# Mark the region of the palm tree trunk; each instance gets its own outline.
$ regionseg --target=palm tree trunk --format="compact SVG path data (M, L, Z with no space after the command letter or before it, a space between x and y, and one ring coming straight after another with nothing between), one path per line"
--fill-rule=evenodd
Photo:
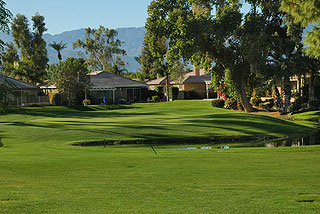
M58 51L58 58L61 62L62 58L61 53Z

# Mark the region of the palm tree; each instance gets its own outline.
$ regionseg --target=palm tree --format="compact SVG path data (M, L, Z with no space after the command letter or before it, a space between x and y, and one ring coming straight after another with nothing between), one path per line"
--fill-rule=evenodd
M51 44L49 44L49 46L56 50L58 53L58 58L61 62L62 58L60 51L66 48L67 46L67 44L63 44L62 41L60 43L56 43L55 41Z

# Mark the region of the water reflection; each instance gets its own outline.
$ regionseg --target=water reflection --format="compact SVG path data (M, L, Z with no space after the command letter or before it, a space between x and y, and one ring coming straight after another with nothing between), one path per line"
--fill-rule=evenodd
M312 135L314 136L309 136L292 139L289 139L265 144L265 147L285 147L290 146L295 147L313 145L319 145L320 143L320 135Z
M295 147L313 145L320 145L320 135L318 134L319 135L307 136L298 138L294 138L270 142L264 142L248 143L228 144L230 145L214 146L193 147L189 147L173 148L176 149L204 149L224 149L235 148L256 147Z
M176 149L213 149L213 147L183 147L181 148L173 148Z

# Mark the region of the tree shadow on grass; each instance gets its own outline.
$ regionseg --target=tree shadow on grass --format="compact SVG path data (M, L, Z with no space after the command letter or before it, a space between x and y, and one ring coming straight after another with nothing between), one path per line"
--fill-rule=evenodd
M90 138L90 133L94 133L108 136L112 139L124 140L127 139L166 139L210 137L211 138L220 138L240 135L245 136L281 135L301 133L304 130L311 130L301 125L280 119L263 115L254 115L239 113L233 113L231 114L211 114L181 118L176 118L171 120L181 119L177 124L166 124L171 119L164 120L156 125L140 124L134 124L134 121L123 121L119 122L115 121L99 121L101 122L87 121L67 120L42 123L12 122L6 124L16 126L47 128L57 129L57 131L76 131L87 132ZM138 115L158 115L154 113L123 113L114 111L106 112L84 112L96 114L101 117L106 115L118 117L135 116L139 119ZM202 133L196 130L206 127L206 131ZM97 139L97 135L92 134L93 138ZM207 132L212 128L212 133ZM83 114L80 118L84 119ZM71 116L69 114L66 118Z
M8 113L15 114L44 117L59 118L57 117L68 118L79 118L83 119L90 118L113 117L124 117L130 116L153 115L158 114L153 112L149 113L143 112L138 113L133 111L129 113L120 112L113 110L122 109L129 109L140 108L142 107L126 106L120 106L116 108L106 110L103 106L95 106L91 107L81 106L76 107L55 107L57 108L52 107L46 108L47 107L38 108L40 107L35 108L29 107L31 108L24 108L12 110Z
M276 134L294 134L301 133L304 131L310 131L310 129L302 125L297 124L292 122L276 118L263 115L246 115L249 117L244 117L243 114L212 114L203 116L203 117L211 120L197 120L197 126L210 127L215 128L213 127L234 131L241 132L247 134L256 134L261 133L268 132ZM193 122L190 119L189 122Z

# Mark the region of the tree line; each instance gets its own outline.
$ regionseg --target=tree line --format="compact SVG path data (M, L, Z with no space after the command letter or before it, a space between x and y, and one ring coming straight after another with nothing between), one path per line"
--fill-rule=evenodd
M168 0L153 0L148 7L148 16L145 27L147 31L141 54L136 60L141 64L140 70L133 76L143 79L150 79L161 76L166 78L167 85L166 89L168 95L168 86L169 76L176 77L182 76L186 70L186 65L190 63L211 73L212 77L212 84L214 88L223 87L233 99L239 102L246 112L250 112L255 110L250 102L250 97L262 88L265 91L271 89L274 93L277 107L283 114L288 111L292 94L290 79L294 76L301 78L310 77L308 91L309 101L313 100L315 95L314 86L319 74L320 65L319 61L320 53L320 29L318 25L320 21L320 6L313 0L301 1L297 0ZM64 83L72 79L79 79L80 74L76 72L70 72L70 68L78 68L83 65L87 69L78 69L85 73L98 70L107 70L120 75L124 75L126 62L121 59L126 53L121 47L122 41L118 40L116 31L101 26L97 29L86 28L85 40L74 41L73 48L78 48L80 56L86 57L86 60L72 58L62 61L61 51L67 46L63 42L50 44L57 52L60 62L49 67L46 46L43 36L46 29L43 15L36 14L32 18L32 26L30 30L28 18L23 15L14 16L11 26L14 43L4 44L0 39L1 57L1 69L5 74L16 77L35 84L52 83L65 86L70 84ZM9 24L12 19L12 14L5 7L5 2L0 0L0 30L8 32L10 28ZM311 24L314 24L313 30L307 33L303 44L304 29ZM74 86L68 86L59 90L72 92ZM243 10L244 4L249 8L248 12ZM279 83L284 93L279 92ZM82 83L87 85L87 79Z
M123 42L116 38L118 34L116 30L106 28L102 25L98 29L86 28L84 41L79 39L73 43L73 48L78 50L79 58L69 58L64 61L61 52L67 46L62 42L54 42L48 46L57 51L57 56L60 63L48 65L47 46L43 36L47 29L45 23L45 18L38 13L31 17L31 27L28 18L24 15L19 14L14 17L9 10L5 8L6 4L3 0L0 0L0 31L10 33L11 31L14 41L11 43L5 43L0 39L0 60L1 72L5 75L22 80L37 85L55 85L61 93L67 93L69 97L73 94L79 96L83 93L84 89L88 88L89 80L87 74L92 71L105 70L120 75L126 75L126 63L122 58L127 54L121 47Z
M318 24L320 7L315 1L309 0L305 1L291 0L234 0L230 1L224 0L153 0L148 8L148 16L146 24L147 31L142 54L139 59L142 64L140 73L144 76L153 76L152 71L168 76L174 72L171 68L178 62L190 62L197 67L205 69L212 74L213 84L215 88L222 86L228 87L229 94L242 105L245 111L250 112L255 110L250 102L250 96L259 86L273 87L276 98L276 103L281 112L286 113L292 96L291 91L290 78L294 76L310 76L309 99L314 99L314 80L320 68L319 62L320 50L319 25L313 26L313 31L308 33L304 45L302 41L304 28L313 23ZM277 85L281 84L283 89L282 98ZM244 4L249 7L249 11L242 10Z

